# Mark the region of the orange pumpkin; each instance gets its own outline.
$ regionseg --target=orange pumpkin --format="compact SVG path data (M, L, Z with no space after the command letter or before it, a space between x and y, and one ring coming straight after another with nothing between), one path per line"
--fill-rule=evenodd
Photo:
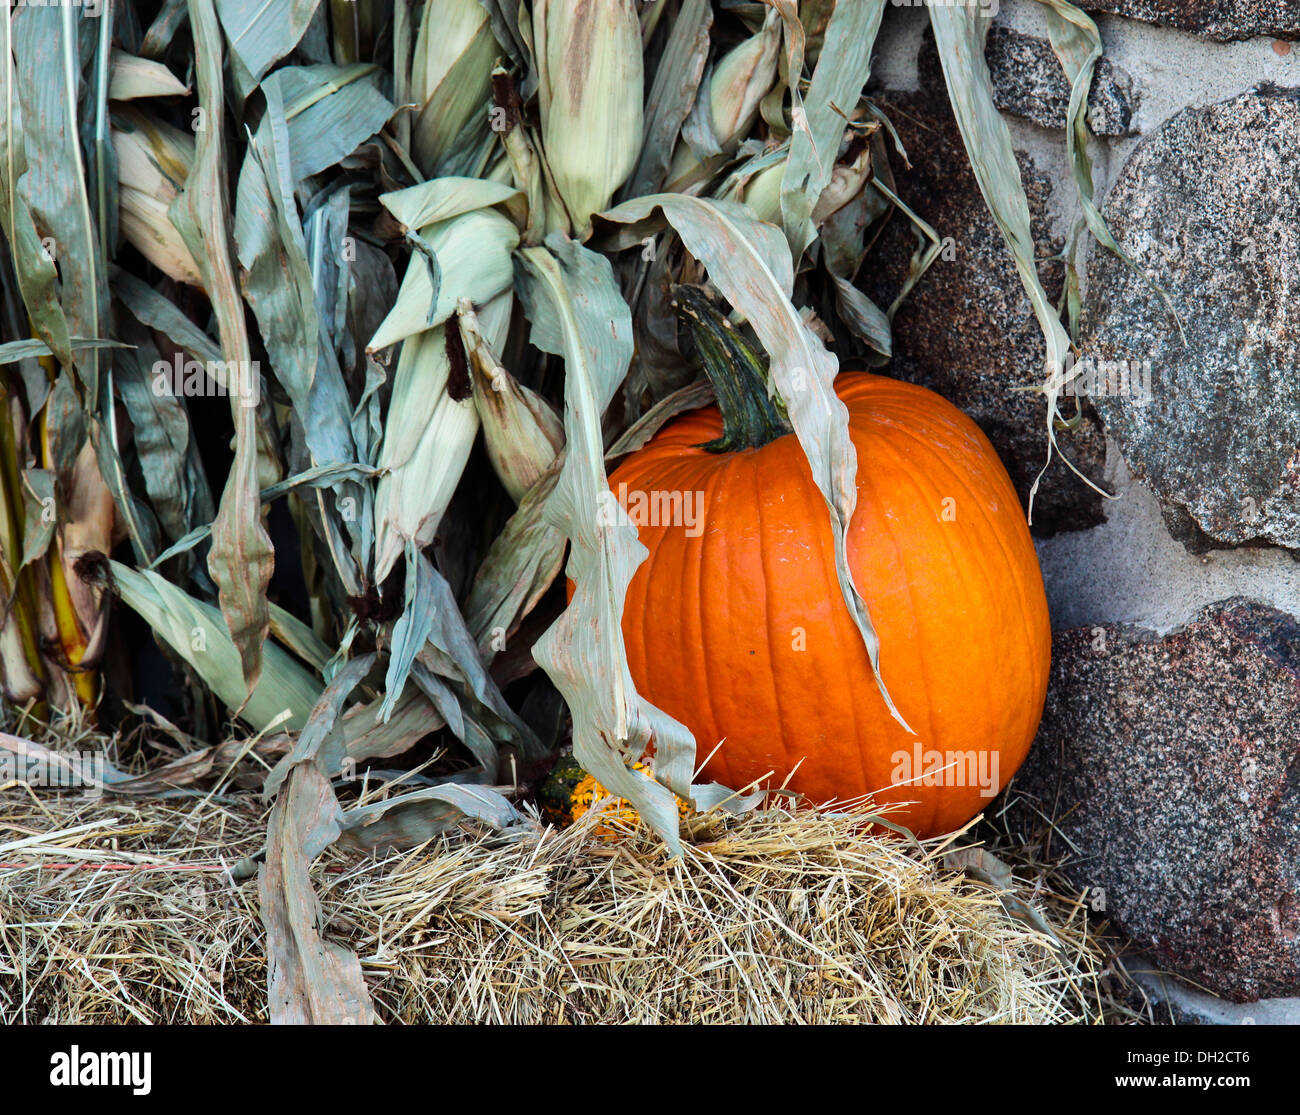
M1045 697L1050 658L1050 627L1041 573L1016 492L990 443L973 421L940 396L919 386L864 373L841 373L835 391L847 408L858 464L858 500L848 539L849 566L881 640L881 672L894 702L917 735L910 735L887 711L837 581L828 512L796 437L771 427L743 448L717 452L725 421L717 406L698 410L671 422L615 470L609 481L650 552L629 585L623 622L629 665L639 692L692 730L700 762L722 741L702 775L737 788L772 771L777 785L801 762L788 785L818 803L873 793L877 802L915 802L895 818L921 837L951 831L984 809L1019 767L1036 733ZM734 411L741 377L716 393ZM728 435L745 424L732 413Z

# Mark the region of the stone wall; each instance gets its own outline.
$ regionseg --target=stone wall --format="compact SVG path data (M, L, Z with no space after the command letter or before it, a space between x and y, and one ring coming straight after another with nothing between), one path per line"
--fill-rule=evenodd
M1052 683L1041 738L1011 793L1013 822L1028 833L1054 815L1058 841L1073 848L1067 870L1158 965L1233 1002L1300 994L1300 268L1300 2L1272 0L1091 0L1105 49L1088 109L1095 183L1108 224L1138 271L1093 245L1082 274L1081 356L1093 360L1092 396L1078 400L1080 421L1060 442L1080 471L1113 498L1104 498L1057 462L1040 487L1033 519L1056 632ZM975 416L1000 451L1024 498L1045 457L1044 403L1010 389L1042 382L1044 349L1028 304L963 157L924 10L903 6L886 12L872 88L899 131L914 166L896 171L900 195L952 243L897 316L892 374L934 387ZM1069 92L1051 53L1041 6L1028 0L1002 0L986 54L1022 166L1040 258L1057 255L1069 241L1080 212L1065 158L1063 127ZM884 237L882 265L863 282L883 299L905 272L911 234L900 225ZM1050 294L1060 289L1062 266L1045 260L1040 272ZM1273 1005L1267 1017L1298 1017L1298 1001Z

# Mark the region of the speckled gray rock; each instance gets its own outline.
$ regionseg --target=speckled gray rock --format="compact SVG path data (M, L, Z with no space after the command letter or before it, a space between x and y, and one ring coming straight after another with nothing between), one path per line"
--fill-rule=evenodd
M1058 633L1044 719L1037 741L1009 793L1011 825L1028 835L1044 831L1043 817L1055 818L1050 855L1066 854L1065 872L1078 887L1099 887L1106 915L1162 966L1236 1002L1300 994L1300 624L1292 616L1240 598L1205 608L1188 627L1159 640L1136 629L1110 625Z
M1045 404L1038 395L1014 389L1041 385L1046 352L1041 333L1009 252L977 187L946 93L932 36L927 33L919 58L922 91L910 93L882 90L872 93L896 127L912 164L910 169L895 162L896 187L901 197L945 239L945 251L899 309L893 323L894 356L885 373L935 389L971 416L982 428L1004 461L1023 503L1044 462L1046 447ZM1033 533L1041 538L1061 531L1087 529L1105 520L1101 498L1056 459L1045 476L1034 505ZM885 228L860 282L877 304L887 307L907 276L916 241L908 222L896 214ZM1058 435L1058 442L1085 474L1100 482L1105 460L1105 437L1091 408L1087 405L1079 428ZM1051 181L1026 155L1020 158L1039 258L1060 253L1062 243L1051 234L1047 215ZM1042 264L1039 273L1053 299L1059 296L1063 271L1058 263Z
M1300 8L1291 0L1085 0L1082 6L1089 11L1113 13L1157 24L1194 32L1222 41L1230 41L1265 35L1294 39L1300 37Z
M1215 105L1184 110L1142 142L1121 171L1103 209L1110 228L1147 277L1162 285L1181 317L1185 339L1153 286L1108 252L1096 251L1091 268L1081 349L1095 371L1123 368L1129 380L1110 372L1093 378L1108 385L1092 401L1135 472L1155 490L1171 531L1192 548L1262 542L1300 549L1300 396L1295 379L1300 362L1300 91L1259 90Z
M999 109L1026 118L1044 128L1065 129L1071 89L1048 40L995 24L990 30L985 53L992 79L994 99ZM1096 65L1089 94L1086 118L1092 131L1099 136L1121 136L1134 133L1133 119L1138 103L1132 76L1103 57Z

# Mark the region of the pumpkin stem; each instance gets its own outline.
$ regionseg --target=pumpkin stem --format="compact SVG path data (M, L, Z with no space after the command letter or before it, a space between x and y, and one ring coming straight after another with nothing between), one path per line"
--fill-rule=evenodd
M790 432L790 427L767 389L767 369L759 353L697 286L678 285L673 288L673 296L680 313L687 320L697 353L713 387L724 425L722 437L699 446L710 452L720 453L760 447Z

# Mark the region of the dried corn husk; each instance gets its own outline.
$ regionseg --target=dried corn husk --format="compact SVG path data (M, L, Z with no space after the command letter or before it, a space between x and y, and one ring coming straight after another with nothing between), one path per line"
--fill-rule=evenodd
M124 101L150 97L184 95L189 93L189 88L177 78L167 66L162 63L120 51L114 51L109 85L108 96L111 101Z
M23 551L21 473L22 464L18 456L19 439L24 427L22 409L15 397L8 392L4 375L0 372L0 688L5 698L19 705L40 695L41 685L38 675L39 658L30 624L27 600L19 598L18 571Z
M770 11L762 29L724 56L713 71L709 86L709 106L713 132L724 150L734 145L749 132L757 116L762 99L769 92L776 77L781 39L779 21L776 11Z
M640 23L634 0L591 0L577 5L571 0L538 0L532 11L543 147L554 187L575 235L584 239L590 228L590 215L607 207L614 193L634 169L642 144L644 81Z
M731 200L743 201L761 220L780 226L781 221L781 210L780 197L788 159L783 152L778 159L764 156L760 159L758 169L739 171L729 179L725 187L719 191L719 196Z
M437 293L427 260L416 253L409 264L396 303L369 342L368 350L376 351L447 321L461 297L470 297L476 304L485 303L513 285L512 253L519 241L519 232L509 219L492 209L478 209L423 227L417 236L436 260L439 272Z
M763 99L771 89L777 77L781 37L779 20L774 9L769 14L762 29L732 50L715 65L708 84L707 96L701 97L683 129L683 138L678 144L667 177L666 191L685 192L712 176L753 126Z
M43 670L39 648L39 633L35 624L34 597L30 590L30 577L19 572L23 551L21 496L18 484L18 468L11 400L0 398L0 546L0 696L18 706L39 699L44 691Z
M46 679L44 697L51 709L72 713L79 707L92 707L96 696L95 675L76 672L83 642L58 558L33 566L37 620L40 632Z
M500 48L491 30L486 9L478 0L426 0L413 55L411 92L421 108L413 128L412 143L414 160L424 173L432 177L453 149L463 129L481 114L485 128L491 75Z
M376 486L375 505L376 533L375 579L382 584L402 554L409 539L421 547L430 545L462 474L479 427L478 412L471 394L453 398L452 365L447 346L448 324L419 333L405 341L398 361L379 465L385 472ZM507 293L491 300L479 314L480 329L493 346L501 345L508 330L514 295Z
M99 471L95 447L88 441L83 445L74 465L69 485L68 502L56 559L52 564L52 575L62 574L73 623L65 626L75 635L75 642L64 641L64 655L71 665L83 668L98 662L107 634L107 614L104 598L106 586L102 578L79 572L83 561L112 553L116 517L113 498ZM89 699L93 681L84 673L77 680L87 679L79 688L83 699Z
M863 144L851 161L837 163L832 171L830 181L822 191L812 211L811 218L815 226L819 227L838 210L861 195L870 180L872 172L871 149L869 144ZM853 134L847 131L846 136Z
M488 456L498 477L516 504L550 467L565 441L562 419L545 399L518 381L501 364L487 338L483 336L481 323L468 299L462 301L458 314L461 332L469 362L476 406L483 430Z
M134 110L122 109L114 113L112 138L119 176L119 223L123 236L152 263L174 280L202 286L199 267L168 214L169 208L182 188L194 162L195 144L192 137L166 123Z
M19 707L40 698L44 690L42 679L33 668L28 656L28 650L31 643L30 631L24 628L25 617L12 613L0 622L0 693L5 701ZM0 575L0 588L8 594L6 579Z

